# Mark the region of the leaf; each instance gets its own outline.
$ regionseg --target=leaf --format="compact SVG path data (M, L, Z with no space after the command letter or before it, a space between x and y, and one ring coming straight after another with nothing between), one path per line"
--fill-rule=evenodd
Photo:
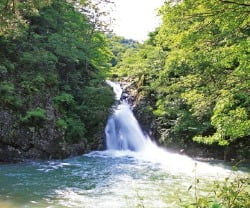
M192 185L191 184L188 188L188 192L189 191L192 189Z

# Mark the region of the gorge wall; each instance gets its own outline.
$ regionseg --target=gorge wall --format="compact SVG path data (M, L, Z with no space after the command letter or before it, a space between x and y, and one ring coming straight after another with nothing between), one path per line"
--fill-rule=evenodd
M231 161L242 161L249 162L249 158L247 156L249 146L244 144L248 143L247 138L242 141L233 143L229 146L224 147L216 145L210 145L200 144L192 141L192 135L189 134L188 131L183 130L182 134L177 136L173 134L173 123L178 121L170 120L166 120L160 117L155 115L152 111L152 106L154 106L156 101L153 96L144 92L140 87L140 83L139 79L125 78L121 82L125 93L124 94L128 97L128 101L132 104L134 113L140 124L144 132L148 134L155 142L171 151L186 155L202 160L213 159L217 159Z

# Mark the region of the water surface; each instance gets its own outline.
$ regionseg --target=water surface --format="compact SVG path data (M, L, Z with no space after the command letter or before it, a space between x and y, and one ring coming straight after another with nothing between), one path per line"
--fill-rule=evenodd
M162 207L179 207L178 202L179 196L184 200L193 200L193 195L192 190L188 192L188 187L193 183L194 175L195 161L183 156L170 153L165 153L171 158L156 162L158 157L149 157L145 159L145 154L149 154L149 152L139 153L128 151L105 151L103 152L93 152L89 154L61 161L29 162L20 164L0 165L0 207L21 208L36 208L40 207L57 208L75 207L94 208L109 208L113 207L118 208L133 208L142 203L147 207L161 208ZM198 162L196 169L196 175L201 179L201 185L205 191L208 184L213 180L225 177L231 174L230 170L220 167ZM172 163L166 163L173 159Z

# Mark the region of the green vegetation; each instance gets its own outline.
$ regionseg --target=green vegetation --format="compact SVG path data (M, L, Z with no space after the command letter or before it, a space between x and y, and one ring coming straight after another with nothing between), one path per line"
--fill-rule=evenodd
M0 83L0 102L1 104L9 107L10 108L15 108L13 109L20 107L21 103L21 101L18 95L15 95L14 91L14 87L13 83L4 81Z
M186 147L194 142L217 148L221 146L225 147L225 157L232 146L238 155L238 159L249 159L250 113L250 64L250 44L249 40L250 30L249 2L245 0L195 0L167 1L160 11L164 22L156 31L151 33L149 40L142 44L116 36L104 34L107 24L100 21L101 12L97 4L111 2L108 0L92 2L88 0L28 0L24 1L12 0L0 0L0 148L2 155L6 155L8 161L16 160L23 152L26 158L61 158L76 154L81 154L91 149L101 148L103 129L114 100L112 90L104 84L105 76L110 75L129 78L134 81L139 93L136 102L143 114L148 114L159 137L159 143L168 146ZM179 198L180 206L190 208L232 208L249 207L249 178L228 178L223 182L214 182L206 196L199 187L200 180L195 177L194 183L186 190L194 196L192 204ZM144 207L143 198L138 195L139 201L138 207ZM114 71L108 72L112 65Z
M188 208L231 208L248 207L249 205L250 188L249 190L250 179L248 175L243 176L238 173L234 173L220 181L218 180L213 181L208 187L204 189L200 183L203 181L197 178L197 174L196 171L197 165L196 163L194 171L194 182L188 188L188 192L192 192L193 198L193 203L188 203L182 200L180 195L179 201L182 206ZM234 167L235 172L237 169L237 167Z
M41 127L45 120L46 121L47 119L46 114L46 110L39 108L37 108L28 112L27 113L22 119L21 117L21 120L23 123L28 125L29 126L33 126L37 127L35 126Z
M42 119L43 113L37 109L44 109L48 118L41 122L49 126L53 126L64 132L65 137L63 141L77 143L76 136L81 141L91 137L98 128L104 124L109 113L109 109L113 102L112 92L103 82L109 68L113 66L112 75L122 77L126 76L135 81L139 93L137 101L142 112L154 120L154 129L158 134L160 143L169 146L186 147L194 142L209 145L226 147L226 154L231 146L245 158L249 149L250 122L249 115L250 107L249 82L249 5L245 0L235 1L214 0L210 1L203 0L199 1L189 0L180 1L176 3L170 2L164 4L160 11L163 20L162 25L150 34L150 38L143 44L112 35L104 35L107 25L100 20L100 16L106 12L100 12L99 2L84 0L78 2L62 0L34 1L1 0L0 6L0 109L9 111L15 118L15 129L21 128L24 123L31 125L34 119ZM101 2L107 4L109 0Z
M150 39L143 44L133 49L129 49L124 52L120 61L114 68L113 73L122 77L127 76L135 81L142 100L147 100L140 105L154 118L160 137L160 143L167 145L178 144L183 147L193 141L207 145L224 146L240 145L244 152L249 152L250 120L249 116L250 108L249 95L250 85L249 78L250 72L249 63L249 25L250 21L249 14L249 3L243 0L239 1L225 1L219 0L205 1L184 0L178 3L167 3L159 10L163 20L162 25L154 32L150 34Z
M87 12L83 13L79 12L81 8L92 9L99 13L95 4L90 1L82 1L78 4L79 8L74 7L75 1L58 0L42 1L18 1L14 0L8 1L0 1L0 110L9 111L15 118L16 122L12 124L12 135L18 134L18 129L35 126L37 131L42 128L57 128L64 132L65 138L61 138L61 142L76 143L87 139L91 140L95 131L102 131L104 125L109 114L109 109L113 103L113 93L104 83L104 72L109 69L112 54L108 47L108 41L104 33L100 31L105 24L98 20L93 21L91 15ZM6 135L5 141L12 137L10 135Z
M194 179L194 183L188 187L188 192L192 192L193 196L193 202L189 203L184 201L180 195L179 200L181 207L190 208L232 208L249 207L250 205L249 199L250 195L250 191L249 187L250 183L250 178L247 176L232 175L232 176L226 178L222 181L213 181L207 190L202 189L200 184L202 181L195 177Z
M125 39L125 38L113 35L108 35L109 41L109 46L111 49L113 56L111 62L112 66L114 66L121 61L123 53L128 49L132 48L136 48L139 44L139 43L131 39Z
M175 200L175 206L186 208L246 208L250 206L250 200L249 202L250 192L249 186L250 184L250 178L247 176L232 175L222 180L217 180L209 182L207 180L206 182L194 176L194 181L187 189L188 194L184 195L177 192L172 196ZM137 197L138 203L136 207L141 208L147 208L152 207L145 204L145 198L141 196L137 193ZM185 196L190 195L190 198ZM209 185L206 183L210 183ZM204 184L201 183L205 182Z

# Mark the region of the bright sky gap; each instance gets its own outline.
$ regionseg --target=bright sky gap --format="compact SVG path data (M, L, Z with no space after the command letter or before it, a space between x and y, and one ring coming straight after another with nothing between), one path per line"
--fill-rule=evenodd
M160 19L157 15L157 11L163 4L165 0L114 0L115 4L114 10L111 15L114 17L115 21L113 24L112 28L115 34L122 36L126 38L130 38L135 40L142 41L147 40L149 32L152 32L159 25Z

